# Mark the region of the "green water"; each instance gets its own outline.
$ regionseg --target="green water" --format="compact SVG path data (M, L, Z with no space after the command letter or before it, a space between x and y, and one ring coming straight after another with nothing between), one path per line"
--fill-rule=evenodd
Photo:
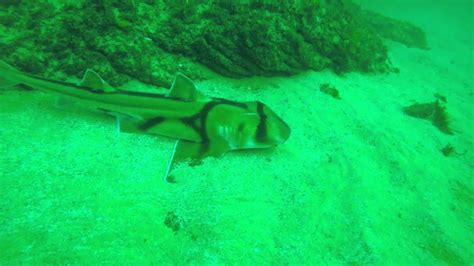
M126 133L125 123L130 109L122 108L122 129L117 128L115 118L98 111L94 104L79 97L65 99L48 89L23 85L7 86L15 72L0 64L0 265L413 265L472 265L474 261L474 143L474 66L474 33L472 29L474 6L472 1L340 1L255 1L206 3L199 1L104 1L59 3L55 1L3 0L0 4L0 59L25 73L58 81L53 84L77 84L86 69L92 69L113 87L136 93L167 93L177 72L187 74L202 95L232 100L186 112L198 122L173 129L176 136L188 131L207 137L206 149L215 143L211 127L236 119L226 107L241 108L235 102L262 101L292 129L289 138L273 148L232 150L223 156L201 158L200 163L174 165L170 177L164 177L177 139L148 133L144 125L158 126L170 117L140 121L142 132ZM270 112L248 104L242 117L255 117L247 125L255 132L247 143L256 144L273 137ZM109 91L83 86L79 90L92 91L96 102ZM124 106L137 104L135 98L124 98ZM186 103L205 100L187 96Z

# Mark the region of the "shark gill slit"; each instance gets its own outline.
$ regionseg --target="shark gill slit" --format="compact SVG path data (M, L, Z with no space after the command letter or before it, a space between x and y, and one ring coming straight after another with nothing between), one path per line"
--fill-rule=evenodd
M266 138L267 132L266 121L267 117L263 109L264 107L262 103L258 101L257 104L257 112L259 116L259 123L256 130L255 137L256 135L256 140L260 142L264 142Z

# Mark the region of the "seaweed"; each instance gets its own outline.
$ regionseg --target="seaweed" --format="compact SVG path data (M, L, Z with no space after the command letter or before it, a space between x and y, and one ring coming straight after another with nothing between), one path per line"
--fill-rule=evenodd
M448 143L440 150L445 157L449 157L452 154L463 155L467 153L467 150L464 150L464 152L457 152L453 146L449 143Z
M447 99L446 96L443 95L439 93L434 93L433 96L437 99L443 102L443 103L447 103Z
M336 87L331 85L327 83L325 83L320 85L320 91L336 99L341 99L339 92L336 88Z
M414 117L422 119L430 120L432 118L429 118L433 115L434 109L434 102L429 102L431 103L416 103L409 106L403 108L403 112L408 115Z
M408 115L416 118L423 119L431 121L433 125L439 129L442 132L449 135L453 135L454 134L453 130L449 127L449 118L448 114L444 105L440 104L440 102L437 98L434 102L426 103L416 103L412 105L403 108L403 112Z
M444 146L441 150L441 151L445 157L447 157L452 153L454 152L454 149L452 145L448 143L448 144Z
M436 100L434 106L434 110L432 120L433 125L434 125L442 132L449 135L453 135L454 134L452 130L449 126L449 120L448 115L446 109L446 107L441 105L438 100Z
M164 221L165 226L172 230L175 234L177 234L181 227L182 221L176 213L172 211L168 211Z

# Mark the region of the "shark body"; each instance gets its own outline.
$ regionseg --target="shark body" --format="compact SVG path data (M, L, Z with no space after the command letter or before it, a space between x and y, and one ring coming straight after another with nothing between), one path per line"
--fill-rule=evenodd
M54 80L21 72L4 62L0 61L0 87L11 86L22 84L38 89L74 98L80 101L81 105L116 117L118 125L121 131L147 133L160 135L177 139L165 176L167 177L175 164L187 160L198 161L209 156L220 157L231 150L244 149L267 148L273 147L286 141L290 134L290 128L283 120L268 107L259 101L251 102L240 102L219 98L208 97L199 92L191 80L182 74L177 75L168 93L164 94L130 91L114 88L104 81L98 74L91 70L87 70L82 81L77 84Z

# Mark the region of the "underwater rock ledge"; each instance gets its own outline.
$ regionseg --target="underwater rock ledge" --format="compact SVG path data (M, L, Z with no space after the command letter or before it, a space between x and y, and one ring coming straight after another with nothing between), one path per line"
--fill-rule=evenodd
M36 1L6 1L0 12L0 58L25 71L57 78L69 76L81 77L85 69L91 68L97 71L112 85L120 85L131 78L158 86L168 86L177 70L194 79L204 78L206 70L202 65L222 75L233 77L289 75L310 69L317 71L328 68L338 73L353 71L370 72L385 72L391 69L386 48L380 35L367 17L374 14L362 12L349 0L276 1L270 3L254 0L239 4L228 1L185 1L167 1L156 3L152 1L121 1L109 0L81 1L55 6L44 0ZM377 15L377 23L390 27L389 32L403 32L406 40L415 27L389 18L383 23L385 17Z

